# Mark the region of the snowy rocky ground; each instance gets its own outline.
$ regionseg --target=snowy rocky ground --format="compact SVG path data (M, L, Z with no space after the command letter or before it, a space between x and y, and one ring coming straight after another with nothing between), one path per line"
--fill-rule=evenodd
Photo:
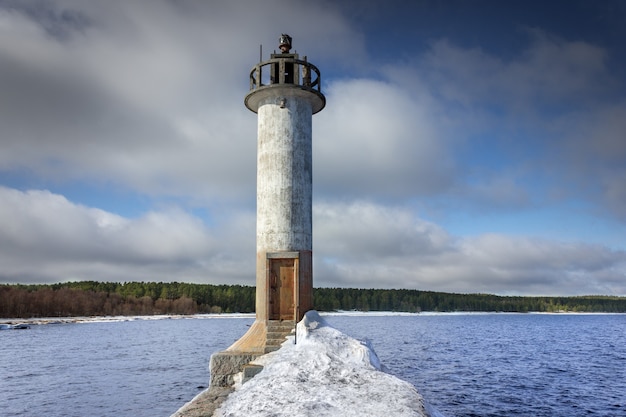
M263 371L244 384L238 386L214 415L222 417L249 416L261 417L298 416L342 416L346 417L387 416L402 417L407 416L428 416L422 397L411 384L384 372L376 354L368 344L354 339L329 326L317 312L311 310L298 325L296 345L292 335L279 350L259 358L256 363L263 365Z

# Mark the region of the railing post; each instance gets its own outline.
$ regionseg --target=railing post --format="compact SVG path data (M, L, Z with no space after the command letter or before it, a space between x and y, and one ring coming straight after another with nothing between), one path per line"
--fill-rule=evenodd
M299 300L300 294L299 288L300 268L300 253L298 253L298 257L294 261L294 322L294 344L297 344L297 324L299 320L300 298Z
M279 62L279 79L278 83L282 85L285 84L285 61L286 60L282 59Z
M299 313L299 306L297 306L296 309L296 320L294 320L294 344L297 344L297 328L298 320L297 320Z
M310 87L311 85L311 80L310 69L308 65L309 64L305 64L302 69L303 75L303 85L307 87Z

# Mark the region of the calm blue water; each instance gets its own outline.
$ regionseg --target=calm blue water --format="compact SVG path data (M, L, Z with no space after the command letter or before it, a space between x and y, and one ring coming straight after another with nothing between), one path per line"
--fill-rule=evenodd
M65 324L34 326L28 330L0 330L0 416L58 417L112 417L169 416L208 385L208 360L212 353L226 348L244 333L253 320L237 318L225 319L140 320L123 322Z
M447 417L474 416L626 416L626 315L584 315L481 314L475 315L361 316L326 316L331 325L354 337L371 340L380 358L392 373L414 384L426 399ZM211 353L224 349L241 336L253 320L249 318L215 318L210 319L148 320L120 322L34 326L28 331L0 331L0 416L162 416L167 417L204 388L208 381L208 361Z
M328 320L337 328L358 338L370 338L379 357L391 373L413 383L428 402L447 417L466 416L488 417L507 416L626 416L626 315L546 315L524 314L485 314L481 315L445 315L406 317L377 317L355 320L345 317L332 317Z

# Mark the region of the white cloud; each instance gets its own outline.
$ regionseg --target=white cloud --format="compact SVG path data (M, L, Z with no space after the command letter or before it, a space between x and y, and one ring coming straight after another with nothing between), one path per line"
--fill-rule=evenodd
M417 217L409 209L380 206L372 203L355 203L343 205L316 205L314 219L316 268L315 273L317 285L331 286L336 285L355 287L411 288L453 292L495 292L501 294L563 295L586 294L625 294L624 279L626 275L626 252L583 243L568 243L529 237L516 237L494 234L489 234L472 237L454 237L440 227Z
M96 279L112 281L128 281L134 279L157 281L185 280L199 282L221 282L233 279L235 283L253 283L253 264L244 257L235 260L241 265L235 267L233 260L241 253L249 252L249 259L253 260L254 249L250 233L246 244L245 233L238 234L238 239L244 236L242 242L230 237L224 231L238 230L231 222L249 227L252 216L233 213L232 217L221 218L224 228L210 229L198 218L175 207L159 211L149 212L136 219L125 218L102 210L78 205L57 194L38 190L24 192L0 187L0 200L4 202L0 208L0 260L3 280L14 282L18 281L35 282ZM225 264L216 268L214 263L223 260Z
M315 252L323 258L335 259L340 258L346 261L361 261L365 259L371 259L370 263L379 262L383 263L417 255L426 256L430 254L445 252L451 244L452 239L446 232L436 225L416 218L408 209L383 206L368 202L353 202L348 204L336 204L324 203L315 205L314 212L315 239L323 242Z
M363 54L362 40L330 3L323 7L305 2L273 2L242 4L235 2L151 2L149 7L139 1L96 3L69 1L13 3L10 8L0 8L0 89L4 92L0 104L1 143L0 170L28 170L39 176L64 181L75 179L112 182L142 193L193 197L204 204L216 199L242 201L254 192L256 116L243 107L243 99L248 90L248 73L258 58L258 42L272 49L280 32L292 29L296 48L306 48L306 52L342 63L347 58L331 44L352 50L352 59ZM69 16L79 16L84 23L77 27ZM325 30L319 32L318 21L325 21Z
M314 171L316 188L335 195L350 196L379 196L404 197L408 195L429 194L443 191L450 185L454 168L445 143L441 141L437 127L431 122L429 109L395 84L364 79L333 82L327 89L327 108L315 116L314 137Z
M381 206L367 201L347 204L318 203L314 208L314 268L315 286L337 286L416 289L457 292L493 292L503 294L625 294L626 253L599 246L492 234L462 238L452 236L438 225L419 218L406 208ZM250 213L233 213L220 219L215 227L209 228L198 218L177 208L148 213L136 219L124 218L104 211L75 204L57 194L35 190L24 192L0 187L0 261L3 281L12 282L51 282L92 279L110 281L127 281L134 280L245 284L254 286L254 215Z
M571 41L565 40L538 29L527 29L531 44L522 53L507 59L492 54L479 48L462 48L445 39L433 41L430 52L419 63L421 69L425 71L429 80L436 83L435 87L447 100L469 106L504 105L503 111L535 113L544 111L543 106L571 104L568 100L581 100L588 104L588 98L611 92L611 87L618 85L616 80L611 74L607 65L608 54L603 48L584 41Z
M623 135L626 130L626 102L620 102L610 105L600 106L592 111L581 111L572 113L555 121L553 129L556 134L563 138L563 146L560 150L561 165L566 168L561 174L565 180L576 184L578 189L587 195L589 199L603 203L605 209L621 220L626 220L626 194L624 185L626 181L626 142Z

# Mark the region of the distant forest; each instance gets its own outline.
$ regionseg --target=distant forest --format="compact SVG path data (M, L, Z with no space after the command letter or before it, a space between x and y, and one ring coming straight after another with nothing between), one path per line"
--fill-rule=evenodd
M236 285L220 285L177 283L130 282L120 283L85 281L45 285L0 285L0 317L12 318L135 315L255 312L255 287ZM600 296L554 297L514 297L483 294L460 294L401 289L392 290L378 289L318 288L314 290L314 306L317 311L347 310L413 312L429 311L450 312L601 312L626 313L626 297Z

